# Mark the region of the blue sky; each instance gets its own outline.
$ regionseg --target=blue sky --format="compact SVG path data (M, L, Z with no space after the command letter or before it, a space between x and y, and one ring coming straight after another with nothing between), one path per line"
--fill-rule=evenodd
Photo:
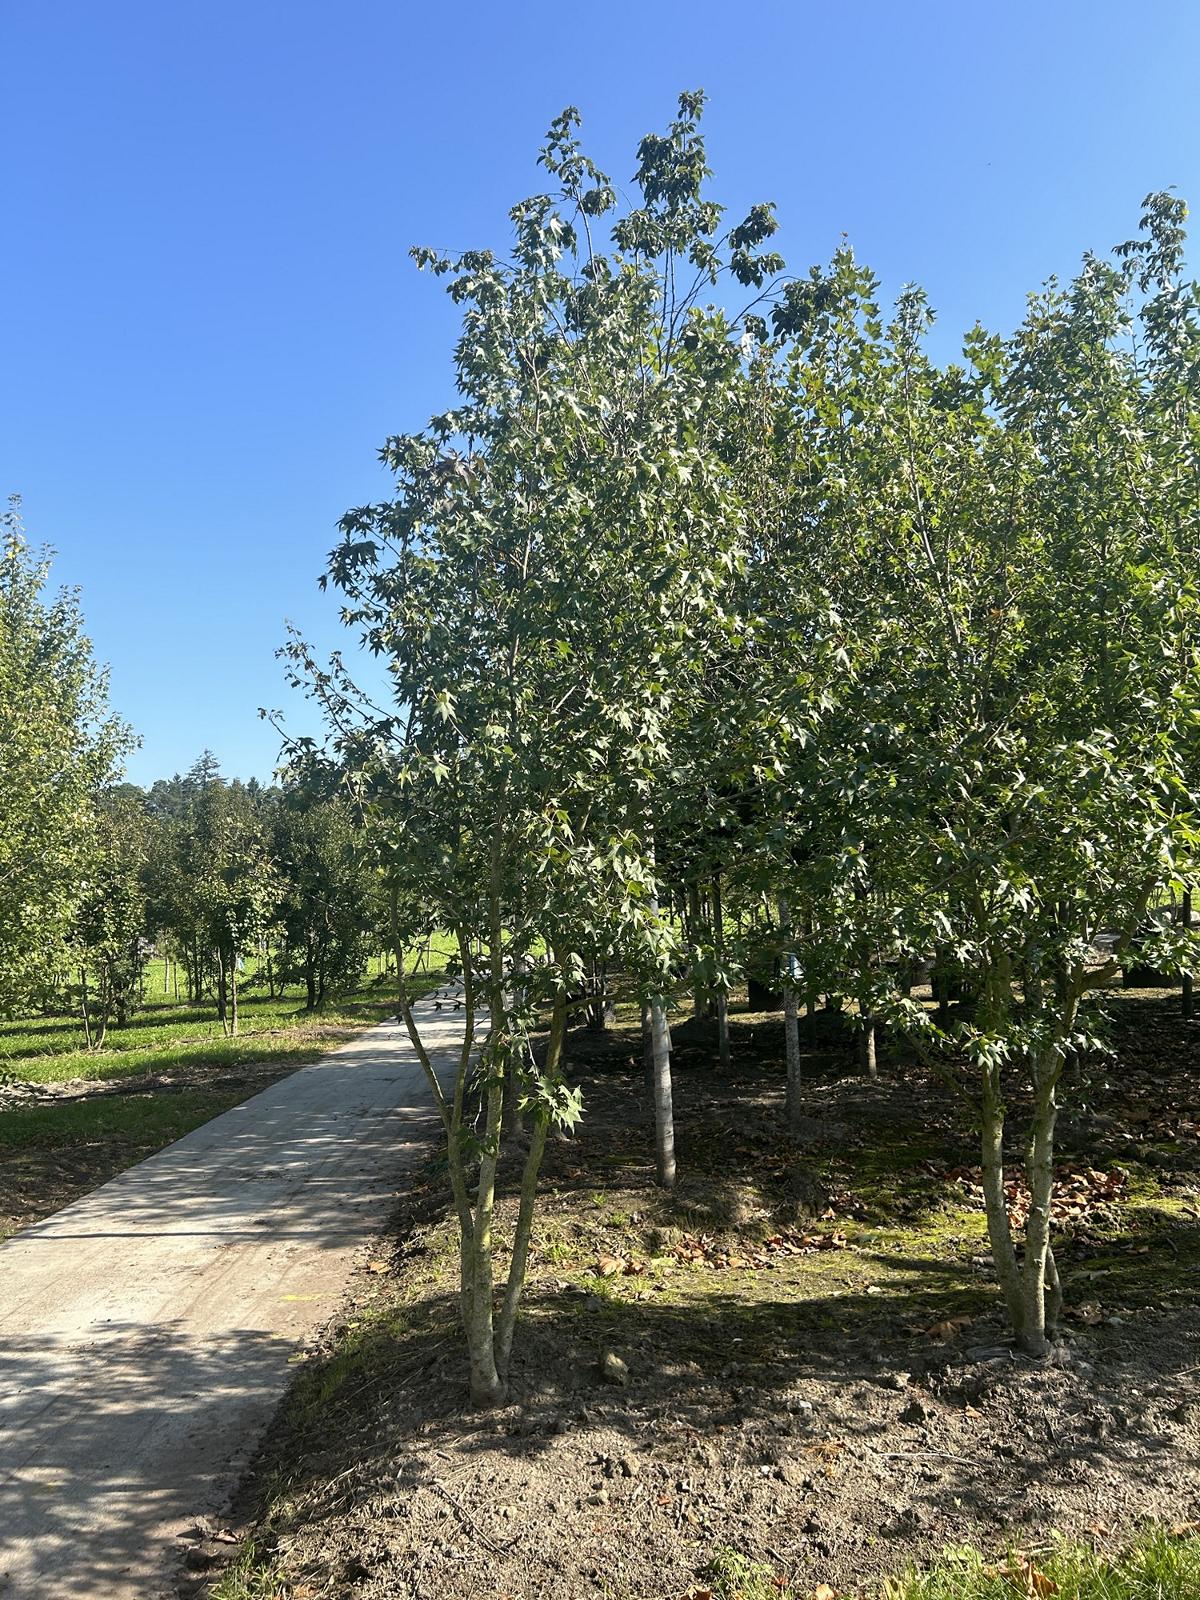
M21 493L30 537L56 547L58 580L79 584L97 653L112 666L112 702L144 737L129 774L140 782L183 768L210 746L230 774L269 776L278 743L256 708L282 705L299 731L316 717L286 692L274 653L291 618L323 649L342 643L334 599L315 587L342 510L387 492L376 446L448 404L453 317L438 288L407 261L413 242L455 249L504 241L507 207L540 186L533 160L548 121L566 103L581 106L589 148L616 179L628 181L639 136L667 121L680 88L704 87L716 195L734 208L774 199L791 268L827 258L844 232L892 291L909 279L926 285L947 340L977 319L1003 330L1019 318L1028 289L1133 233L1145 192L1171 184L1200 204L1200 7L1189 0L900 0L565 4L460 1L452 6L364 0L0 0L0 223L0 494Z

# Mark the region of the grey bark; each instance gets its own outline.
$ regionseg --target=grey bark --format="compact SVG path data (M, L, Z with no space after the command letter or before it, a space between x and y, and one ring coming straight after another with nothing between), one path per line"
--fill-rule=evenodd
M798 1018L798 995L792 972L792 953L789 948L791 932L790 912L786 899L780 897L778 907L783 949L784 1026L786 1075L786 1104L788 1125L793 1134L798 1132L801 1114L801 1075Z

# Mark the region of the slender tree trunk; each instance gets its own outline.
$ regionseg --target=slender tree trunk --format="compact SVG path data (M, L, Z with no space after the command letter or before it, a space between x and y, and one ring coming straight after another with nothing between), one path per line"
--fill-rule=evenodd
M649 1003L649 1013L652 1053L653 1100L655 1115L656 1178L660 1186L673 1190L676 1177L675 1143L673 1113L673 1091L671 1069L671 1042L663 995L651 995ZM660 910L656 888L650 899L650 915L656 919ZM656 870L652 841L650 857L652 867Z
M657 1183L664 1188L674 1189L676 1170L670 1040L663 1000L655 997L650 1003L653 1059Z
M995 1269L1014 1334L1020 1339L1024 1330L1024 1306L1021 1291L1020 1276L1008 1213L1005 1185L1004 1143L1005 1109L1000 1094L999 1067L984 1067L981 1127L982 1180L987 1228Z
M815 1016L818 1008L819 992L814 977L810 974L806 977L805 994L805 1012L807 1017L811 1018ZM811 947L814 935L814 919L810 911L805 918L805 929L806 935Z
M859 1040L859 1057L861 1069L870 1078L875 1080L878 1076L876 1042L876 1023L874 1018L868 1016L863 1019Z
M794 971L794 953L790 950L791 932L790 912L787 901L781 897L778 903L782 948L784 998L784 1027L786 1074L786 1106L788 1126L794 1136L799 1131L801 1114L801 1065L798 1022L798 999Z
M1182 974L1181 987L1181 1011L1184 1019L1192 1019L1194 1012L1193 989L1193 975L1189 969ZM1184 890L1182 901L1182 918L1184 927L1190 931L1192 912L1192 892L1190 887Z
M81 992L81 1014L85 1036L86 1049L90 1052L93 1048L93 1044L89 1011L89 999L86 972L86 968L81 966L80 970Z
M488 891L489 922L488 963L489 1036L485 1051L484 1132L480 1147L479 1170L470 1247L470 1298L467 1313L467 1335L470 1369L470 1396L473 1404L484 1408L501 1402L505 1389L496 1361L494 1302L493 1225L497 1170L500 1147L505 1075L511 1070L504 986L504 938L501 907L503 833L499 825L493 830Z
M719 1059L722 1070L728 1071L731 1065L731 1058L728 1013L728 989L723 976L718 981L716 996ZM724 935L723 908L720 877L717 873L713 878L712 903L714 940L718 963L723 975L724 969Z
M592 965L589 983L590 991L590 1002L587 1009L587 1026L589 1031L603 1032L615 1023L615 1010L608 989L606 964L597 962Z
M655 1120L655 1106L654 1041L651 1008L648 1000L641 1003L641 1021L643 1085L646 1122L652 1124Z
M229 969L230 1025L230 1037L236 1036L238 1032L238 957L236 948L232 953Z
M507 1384L517 1310L525 1279L537 1190L537 1180L549 1128L549 1115L540 1107L535 1114L531 1141L523 1172L518 1214L506 1287L496 1330L496 1365L502 1380ZM549 1082L556 1081L560 1075L566 1026L566 988L560 988L555 997L544 1074Z
M702 922L699 883L693 880L687 887L687 923L690 943L694 952L699 947L701 939ZM705 1014L707 1002L707 995L698 967L694 965L693 972L693 1014L696 1019L701 1019Z
M223 1033L227 1033L227 988L226 969L223 953L218 946L216 953L217 973L217 998L218 1018L222 1025Z

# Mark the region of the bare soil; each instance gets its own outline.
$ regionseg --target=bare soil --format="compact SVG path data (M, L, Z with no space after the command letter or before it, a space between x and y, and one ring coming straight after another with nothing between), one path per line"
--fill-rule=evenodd
M230 1519L250 1531L279 1596L431 1600L704 1596L706 1563L729 1547L769 1565L785 1592L870 1593L876 1575L931 1558L947 1543L1035 1547L1055 1530L1118 1543L1145 1517L1176 1524L1200 1519L1200 1029L1177 1018L1177 997L1146 990L1113 995L1117 1056L1073 1067L1062 1131L1064 1179L1055 1241L1069 1303L1068 1335L1043 1364L1016 1355L1003 1334L975 1190L970 1119L941 1085L883 1050L878 1082L857 1075L853 1034L834 1016L805 1023L806 1137L800 1150L782 1136L782 1029L777 1017L735 1017L733 1075L718 1074L709 1024L691 1021L674 1029L680 1189L672 1199L655 1189L638 1038L632 1026L572 1038L572 1069L583 1086L587 1110L578 1137L552 1147L508 1406L486 1415L469 1411L453 1298L455 1260L436 1159L407 1195L391 1239L364 1262L351 1303L308 1360ZM196 1531L193 1570L228 1552Z

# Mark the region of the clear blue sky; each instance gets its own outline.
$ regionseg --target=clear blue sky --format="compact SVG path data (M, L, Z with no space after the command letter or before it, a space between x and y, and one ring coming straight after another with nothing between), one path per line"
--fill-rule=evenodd
M564 104L580 105L591 150L617 179L629 180L637 138L667 121L682 87L709 91L708 137L718 196L734 207L775 199L791 268L827 258L844 231L892 290L910 278L926 285L948 336L979 319L1006 330L1042 277L1132 234L1145 192L1171 184L1200 204L1200 7L1191 0L769 0L738 4L644 0L586 5L460 0L454 6L370 0L0 0L0 223L0 493L21 492L30 536L56 547L59 580L80 584L96 652L111 664L113 704L144 736L129 773L140 782L183 768L208 745L230 774L269 776L277 742L255 710L284 704L297 727L313 714L288 698L274 653L290 617L324 648L340 642L335 600L315 588L342 510L386 492L374 450L388 433L415 426L448 403L453 320L438 288L406 259L412 242L455 248L502 242L508 205L541 185L533 162L545 125Z

